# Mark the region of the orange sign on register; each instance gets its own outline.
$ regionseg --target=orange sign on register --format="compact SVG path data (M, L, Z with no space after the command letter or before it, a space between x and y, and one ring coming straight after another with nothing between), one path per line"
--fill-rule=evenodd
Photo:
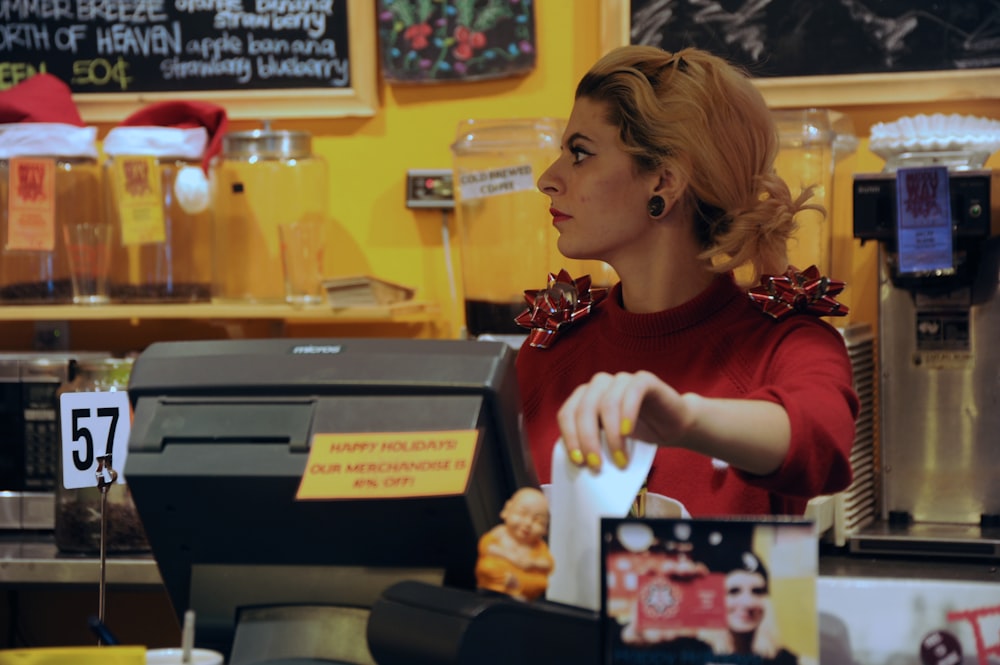
M319 433L314 435L305 471L297 495L297 499L365 499L455 495L465 492L478 438L478 430L453 431L327 434Z

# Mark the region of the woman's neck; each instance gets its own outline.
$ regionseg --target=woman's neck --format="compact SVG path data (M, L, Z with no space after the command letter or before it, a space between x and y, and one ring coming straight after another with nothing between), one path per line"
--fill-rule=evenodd
M716 277L716 273L710 271L708 261L674 261L667 259L662 263L633 270L626 267L617 270L622 284L622 305L625 310L636 314L658 312L677 307L691 300L704 291Z
M751 653L753 644L754 632L748 632L740 633L732 632L731 635L733 643L733 647L734 653L742 654Z

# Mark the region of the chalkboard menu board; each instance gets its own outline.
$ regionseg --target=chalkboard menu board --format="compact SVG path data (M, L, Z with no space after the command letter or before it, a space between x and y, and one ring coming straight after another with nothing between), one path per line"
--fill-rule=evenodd
M976 0L773 0L769 2L664 2L660 0L631 0L631 43L655 44L672 51L694 44L745 65L757 77L876 73L1000 67L1000 41L996 35L1000 24L1000 4Z
M606 0L605 47L627 43L655 45L673 51L689 46L707 49L745 67L770 101L779 105L839 104L1000 97L1000 38L1000 4L978 0Z
M142 104L165 98L206 99L225 105L231 117L292 117L373 114L374 78L374 9L372 0L0 0L0 89L41 71L56 75L70 86L86 120L114 120Z

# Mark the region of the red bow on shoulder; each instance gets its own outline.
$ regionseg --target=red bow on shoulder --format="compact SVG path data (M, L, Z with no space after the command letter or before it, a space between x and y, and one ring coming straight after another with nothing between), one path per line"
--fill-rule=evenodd
M514 319L519 326L531 329L527 341L530 346L543 349L548 348L566 326L573 323L590 314L592 307L605 298L607 294L607 288L591 288L591 279L589 274L574 280L564 268L557 274L549 273L546 288L539 290L525 290L524 295L529 307Z
M803 313L818 316L844 316L849 312L849 308L833 298L844 289L846 283L822 276L817 266L813 265L800 273L791 265L783 275L764 275L759 286L749 289L748 294L751 300L778 321L794 313Z

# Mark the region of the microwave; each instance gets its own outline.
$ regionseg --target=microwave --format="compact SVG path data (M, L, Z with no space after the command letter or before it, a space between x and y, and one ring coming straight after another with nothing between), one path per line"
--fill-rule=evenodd
M71 378L74 361L82 356L107 354L76 354L65 352L0 352L0 530L50 530L54 528L55 508L55 489L59 471L60 435L58 416L60 387Z

